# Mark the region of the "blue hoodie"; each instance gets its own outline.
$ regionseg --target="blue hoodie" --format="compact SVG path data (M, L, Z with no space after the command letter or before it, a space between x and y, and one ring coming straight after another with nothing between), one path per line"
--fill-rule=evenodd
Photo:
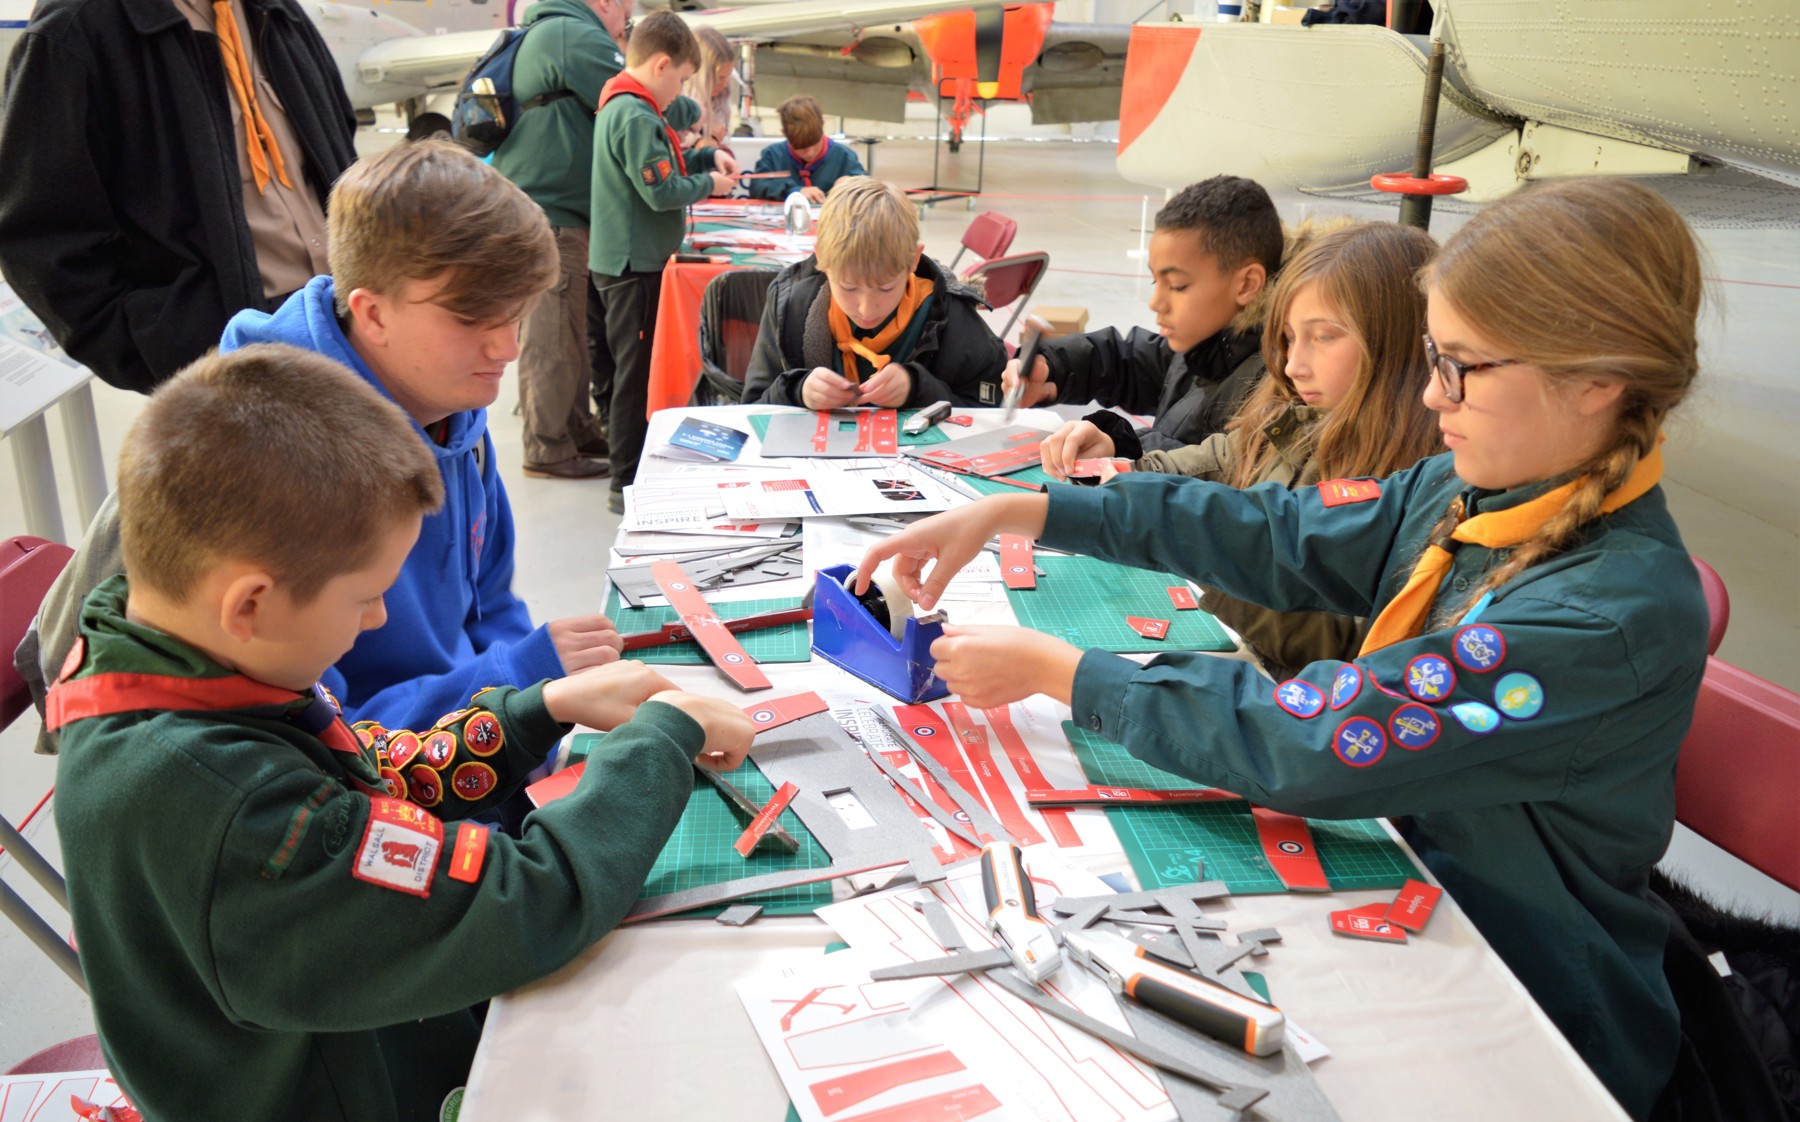
M564 671L545 627L533 628L526 608L512 593L514 525L481 408L450 415L443 445L433 441L415 421L414 429L436 455L447 496L442 510L424 519L420 535L386 598L388 620L381 628L363 633L352 649L322 679L342 703L349 720L372 720L391 728L427 728L441 715L466 706L475 692L489 685L526 686L543 679L563 677ZM227 324L220 347L225 353L255 343L284 343L308 349L344 363L390 400L394 399L351 347L335 315L333 278L320 275L287 300L274 314L243 310Z

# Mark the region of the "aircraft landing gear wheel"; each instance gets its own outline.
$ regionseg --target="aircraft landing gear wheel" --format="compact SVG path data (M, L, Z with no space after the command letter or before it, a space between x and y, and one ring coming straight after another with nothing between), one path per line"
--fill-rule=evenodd
M959 152L962 145L962 140L960 135L952 135L948 141L948 149L950 153L955 154Z

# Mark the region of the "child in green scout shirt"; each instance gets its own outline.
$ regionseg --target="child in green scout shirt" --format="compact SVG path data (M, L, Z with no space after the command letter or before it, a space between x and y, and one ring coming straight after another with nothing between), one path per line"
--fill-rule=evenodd
M336 361L289 346L259 345L202 359L159 389L134 425L119 458L124 573L101 584L85 600L81 635L47 699L47 721L62 730L56 811L81 962L108 1065L147 1122L393 1122L437 1117L466 1074L480 1030L473 1005L556 970L613 928L634 899L687 801L691 762L735 767L752 737L750 720L728 703L681 692L638 662L622 661L529 686L486 689L420 732L345 723L318 677L385 614L383 597L444 491L435 460L401 410ZM611 730L573 795L529 816L519 841L465 820L508 796L574 722Z
M814 257L786 268L771 282L755 348L747 369L742 400L831 409L854 406L917 407L942 399L965 405L998 405L1005 348L977 312L981 297L923 252L916 207L898 187L860 175L839 180L821 210Z
M857 579L891 556L901 585L925 609L994 532L1017 532L1123 563L1174 571L1256 604L1372 617L1371 632L1356 659L1320 661L1273 687L1245 663L1193 654L1166 654L1145 665L1013 627L950 627L932 649L938 674L970 705L991 708L1040 691L1071 705L1074 719L1150 763L1286 812L1327 817L1398 816L1409 842L1631 1116L1647 1119L1675 1068L1681 1026L1662 962L1667 925L1647 886L1673 830L1675 765L1704 670L1708 609L1660 488L1662 425L1697 376L1696 320L1703 286L1693 234L1661 197L1631 181L1592 179L1541 185L1487 208L1456 233L1421 274L1428 299L1424 404L1435 413L1449 451L1383 479L1336 479L1298 490L1266 485L1243 490L1196 479L1132 472L1102 486L987 499L910 527L869 551Z
M589 265L606 327L607 352L613 365L608 431L612 474L610 509L623 512L622 488L633 483L645 436L650 354L664 265L683 242L685 207L708 197L730 193L739 169L729 153L706 147L683 154L676 133L662 115L699 64L699 48L686 23L672 11L655 12L635 25L627 45L626 68L603 87L597 115L591 184Z

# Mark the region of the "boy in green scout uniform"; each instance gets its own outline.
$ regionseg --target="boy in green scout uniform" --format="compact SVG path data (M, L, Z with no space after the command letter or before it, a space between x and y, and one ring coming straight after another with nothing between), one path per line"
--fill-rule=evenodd
M1141 664L1014 627L949 627L932 649L938 675L970 706L990 709L1040 691L1071 706L1073 719L1151 764L1285 812L1329 818L1393 816L1416 852L1632 1118L1648 1119L1675 1070L1682 1026L1663 964L1668 924L1647 883L1673 832L1675 766L1706 665L1707 606L1660 487L1662 426L1698 374L1696 321L1703 285L1695 239L1668 202L1632 181L1591 179L1548 184L1488 207L1454 235L1421 274L1428 298L1424 396L1450 451L1382 479L1335 479L1297 490L1267 484L1242 491L1204 480L1131 472L1099 487L990 498L916 524L870 550L857 581L891 556L900 585L926 610L994 532L1015 532L1121 563L1175 572L1258 605L1372 617L1370 633L1355 659L1318 661L1278 684L1238 661L1180 652Z
M606 339L614 367L608 429L613 474L608 508L623 512L622 488L633 483L645 436L649 363L663 268L683 242L685 207L710 196L727 194L736 183L737 163L728 153L705 147L683 154L676 134L662 115L699 65L699 47L687 24L672 11L654 12L635 26L627 48L627 68L603 87L597 116L591 183L589 264L606 326Z
M56 811L81 962L108 1066L148 1122L220 1120L386 1122L438 1118L466 1075L481 1024L473 1005L554 971L612 929L634 899L688 799L691 762L734 767L750 745L751 722L730 704L681 692L638 662L619 662L529 686L489 688L419 732L345 723L318 677L385 614L383 597L444 490L436 464L404 413L356 375L324 356L276 344L202 358L156 393L130 432L118 464L125 571L87 597L79 639L47 701L47 721L62 731ZM611 730L573 795L529 816L519 841L466 819L514 792L575 721Z

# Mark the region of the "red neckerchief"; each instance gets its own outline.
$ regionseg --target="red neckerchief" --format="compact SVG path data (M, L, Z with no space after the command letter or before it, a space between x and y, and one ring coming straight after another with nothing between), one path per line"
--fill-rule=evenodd
M185 710L214 711L266 706L286 706L310 696L236 675L202 678L114 671L56 683L46 696L46 727L52 732L77 720L132 711ZM362 756L361 743L321 693L314 693L312 701L331 713L327 720L323 712L307 723L307 730L335 751Z
M602 88L596 112L602 110L610 100L617 96L626 95L638 97L649 105L663 124L679 175L686 175L685 162L682 155L678 135L665 119L651 91L629 73L622 71L607 82Z
M802 162L793 149L791 142L786 145L790 160L796 165L797 173L801 178L804 186L812 187L812 171L818 167L830 150L830 143L827 139L817 156L811 163Z

